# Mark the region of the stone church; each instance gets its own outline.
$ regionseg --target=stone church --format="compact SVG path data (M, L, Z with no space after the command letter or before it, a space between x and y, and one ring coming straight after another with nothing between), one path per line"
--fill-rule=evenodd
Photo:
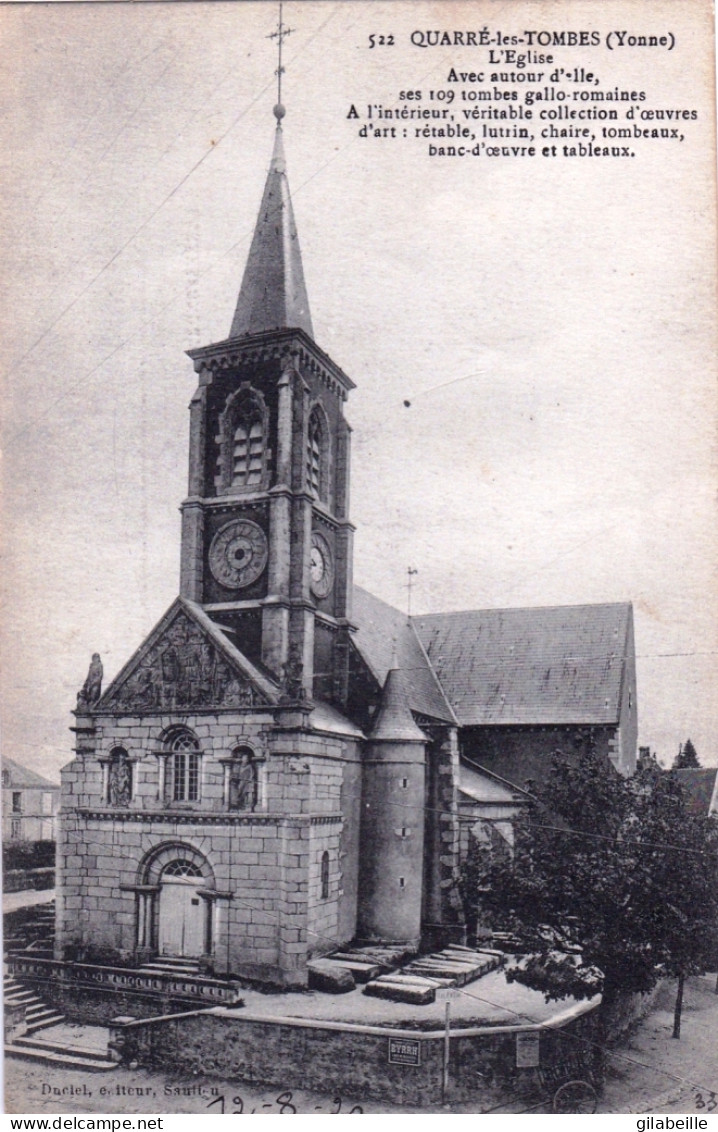
M630 604L478 611L409 617L353 585L349 505L351 432L343 413L353 382L315 342L283 155L280 107L274 151L228 339L189 352L198 378L190 410L188 495L182 506L180 594L116 678L103 691L101 661L96 655L75 710L76 758L64 769L58 857L57 959L134 966L164 956L210 971L296 986L307 983L307 961L354 939L434 946L463 936L464 917L456 878L470 836L511 836L511 821L557 748L578 758L587 743L597 744L624 774L633 769L636 743L636 696L632 614Z

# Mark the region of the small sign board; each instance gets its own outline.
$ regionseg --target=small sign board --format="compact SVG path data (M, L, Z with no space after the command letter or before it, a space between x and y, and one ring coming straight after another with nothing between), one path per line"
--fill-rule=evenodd
M396 1064L420 1066L420 1041L416 1039L396 1038L389 1038L388 1051L388 1060L390 1064Z
M516 1066L520 1068L536 1067L540 1065L539 1054L539 1042L540 1036L538 1032L520 1032L516 1034Z

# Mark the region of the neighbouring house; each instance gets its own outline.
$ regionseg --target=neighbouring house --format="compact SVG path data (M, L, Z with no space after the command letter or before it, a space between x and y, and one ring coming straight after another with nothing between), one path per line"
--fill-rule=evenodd
M718 767L702 768L684 768L671 771L679 781L684 790L689 812L697 816L718 815Z
M2 833L4 842L54 840L56 836L55 822L60 800L60 785L50 781L34 771L8 758L2 758Z

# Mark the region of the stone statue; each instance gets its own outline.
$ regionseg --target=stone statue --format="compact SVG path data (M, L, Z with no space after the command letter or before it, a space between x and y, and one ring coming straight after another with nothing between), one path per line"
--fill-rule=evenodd
M110 804L118 806L128 806L131 799L131 769L127 755L124 751L112 757L109 770L108 795Z
M229 783L229 809L236 811L253 811L256 801L256 779L255 766L250 753L244 750L231 768Z
M99 653L93 653L87 676L83 686L77 696L77 708L93 707L100 699L103 674L103 668Z

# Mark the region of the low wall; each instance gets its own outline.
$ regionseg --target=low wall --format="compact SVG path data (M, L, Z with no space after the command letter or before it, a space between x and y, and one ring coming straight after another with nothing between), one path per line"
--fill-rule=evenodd
M624 994L609 1006L602 1007L602 1016L605 1036L612 1041L619 1040L649 1013L666 979L659 979L653 989L646 993Z
M160 973L151 974L128 968L118 968L66 963L54 960L33 958L24 953L13 953L6 958L8 972L32 989L50 1005L61 1011L69 1020L107 1026L118 1015L149 1018L187 1011L189 1006L211 1008L218 1003L235 1000L235 992L221 981L208 979L200 981Z
M3 893L13 893L28 890L48 890L55 887L55 869L53 865L49 867L12 869L3 872Z
M177 1071L284 1088L304 1088L420 1106L447 1101L473 1100L486 1109L506 1101L507 1093L537 1095L536 1070L517 1068L517 1049L523 1035L539 1033L541 1065L577 1058L592 1058L593 1011L585 1004L558 1016L558 1025L490 1027L451 1031L449 1089L444 1098L442 1090L444 1031L423 1032L286 1018L270 1019L220 1008L176 1017L138 1020L116 1019L112 1037L124 1063L135 1062L144 1067L161 1068L171 1064ZM417 1055L419 1064L402 1064L390 1059L390 1043L394 1044L394 1056L410 1060Z

